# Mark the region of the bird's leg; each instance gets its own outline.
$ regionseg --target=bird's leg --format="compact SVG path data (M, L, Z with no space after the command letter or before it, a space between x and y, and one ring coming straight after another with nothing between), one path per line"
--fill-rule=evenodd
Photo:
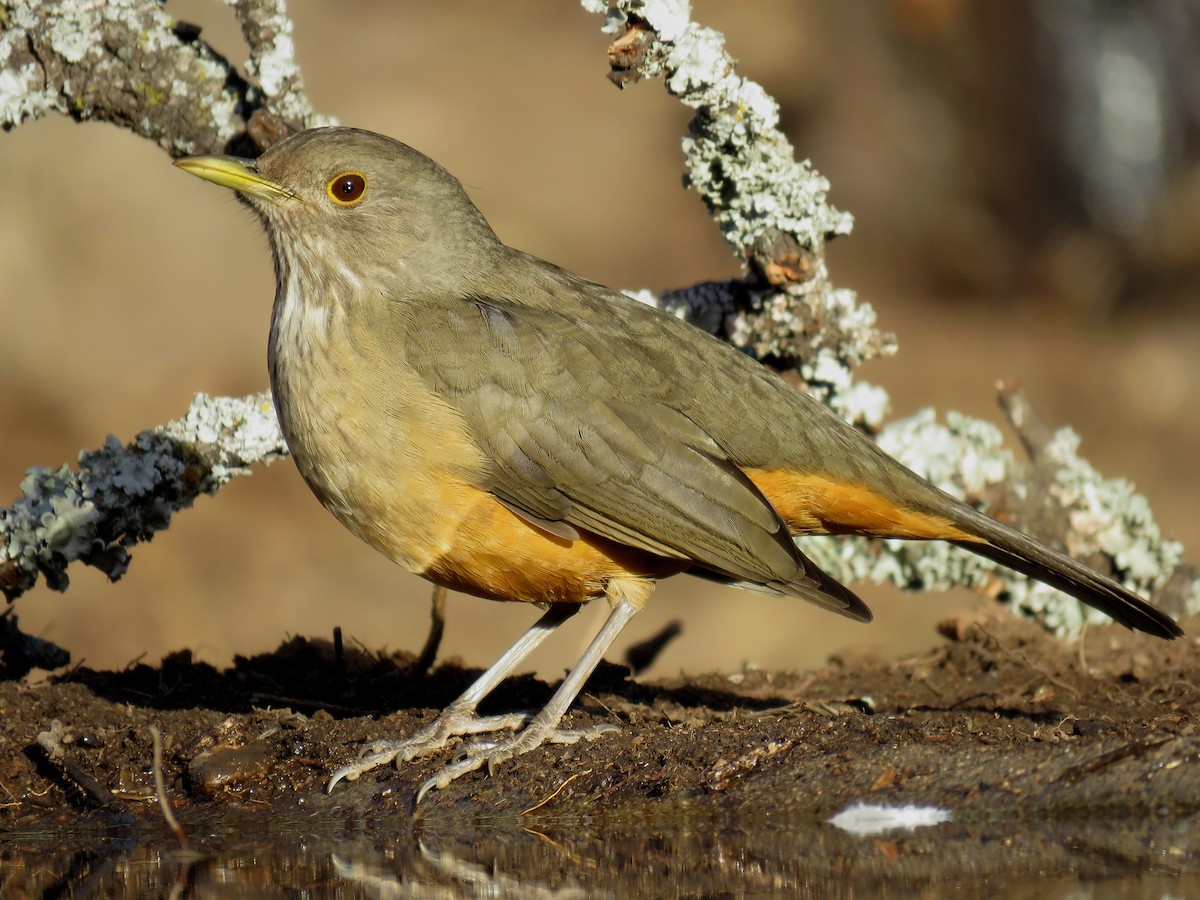
M443 789L455 779L486 764L490 774L496 764L533 750L548 741L555 743L573 743L582 737L593 738L607 731L615 730L615 726L607 725L585 731L570 731L557 729L559 722L613 642L630 620L641 609L653 583L637 581L628 583L638 589L629 593L613 590L614 584L610 583L609 595L614 604L607 620L544 708L519 732L502 740L476 743L468 746L465 757L445 767L422 785L416 797L417 804L432 787Z
M343 767L332 774L326 788L329 793L341 779L355 780L366 772L395 760L399 763L443 748L452 737L501 730L515 731L529 719L528 714L520 713L481 717L474 714L478 704L559 626L579 610L579 604L552 604L541 618L529 629L487 670L459 697L445 708L433 722L410 737L402 740L375 742L358 760Z

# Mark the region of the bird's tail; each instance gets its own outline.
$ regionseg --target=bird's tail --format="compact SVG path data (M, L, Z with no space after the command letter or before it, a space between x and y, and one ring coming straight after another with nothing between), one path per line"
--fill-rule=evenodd
M1108 615L1121 624L1166 639L1183 636L1183 631L1174 620L1116 581L1071 557L964 504L954 501L951 509L939 510L964 531L983 540L979 541L954 541L960 546L1060 590Z
M1057 550L982 513L941 490L891 458L879 453L880 469L887 477L864 476L858 483L851 477L796 472L788 469L746 469L746 473L780 515L794 536L821 534L853 534L877 537L948 541L1059 589L1130 627L1170 640L1183 634L1176 622L1121 584ZM836 601L840 595L827 591Z

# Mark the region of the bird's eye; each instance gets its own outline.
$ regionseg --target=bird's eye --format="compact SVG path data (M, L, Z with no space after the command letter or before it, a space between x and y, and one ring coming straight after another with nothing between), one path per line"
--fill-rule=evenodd
M331 198L340 205L351 205L360 201L366 192L367 184L365 177L357 172L347 172L338 175L330 181L327 190Z

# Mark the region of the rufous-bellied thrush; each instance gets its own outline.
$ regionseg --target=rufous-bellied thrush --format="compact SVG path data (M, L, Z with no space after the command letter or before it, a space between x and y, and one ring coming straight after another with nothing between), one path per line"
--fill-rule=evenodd
M581 733L558 729L560 720L616 636L648 599L658 579L687 571L745 587L798 597L860 622L871 619L864 602L802 555L794 538L832 533L950 541L1064 591L1128 626L1168 639L1183 633L1175 622L1114 580L949 496L890 457L855 428L736 349L672 316L502 244L454 177L418 151L384 136L347 128L321 128L288 137L255 160L208 156L177 161L188 172L238 191L266 226L278 276L268 349L271 384L281 426L299 471L325 507L355 534L396 562L436 583L486 598L535 603L546 609L541 619L433 723L409 739L377 743L370 754L334 774L330 785L396 758L404 760L442 748L453 735L514 732L476 745L426 783L418 796L463 774ZM603 596L611 615L547 705L537 715L476 716L476 706L536 646L584 603Z

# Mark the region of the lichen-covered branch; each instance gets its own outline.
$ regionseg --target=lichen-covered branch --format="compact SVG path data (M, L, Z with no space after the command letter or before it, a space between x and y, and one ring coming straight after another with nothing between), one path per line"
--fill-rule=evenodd
M608 51L613 81L623 87L645 77L662 77L667 90L696 111L683 142L687 184L700 195L726 239L751 270L747 278L692 288L662 299L664 304L763 360L798 371L813 392L850 420L877 427L885 410L880 393L865 387L849 391L851 368L866 360L895 352L895 338L876 329L874 311L848 291L834 288L828 277L824 246L827 239L850 232L852 217L835 209L827 200L828 182L806 162L797 161L794 148L779 127L779 106L760 85L738 74L721 34L692 22L686 0L582 0L585 9L606 15L605 31L616 36Z
M261 80L257 86L201 38L199 28L173 19L156 0L0 0L0 128L11 130L24 122L55 112L80 121L107 121L154 142L173 156L226 151L245 137L252 114L261 109L283 122L286 130L298 130L319 123L304 95L292 51L291 28L282 0L231 1L251 48L249 71Z
M1078 437L1068 429L1054 432L1035 421L1028 399L1009 388L1000 397L1032 460L1021 465L1003 447L998 428L951 413L943 426L928 411L908 420L882 426L888 403L886 392L853 379L853 368L866 359L894 352L894 339L875 330L875 312L848 291L832 287L825 264L824 240L849 231L851 220L826 203L827 182L806 163L796 162L793 148L778 129L778 107L760 86L739 75L720 35L691 21L687 0L580 0L587 10L605 15L605 31L615 36L609 50L612 80L622 88L644 77L662 77L667 90L696 111L683 142L687 183L700 194L727 240L748 264L748 278L701 285L655 298L645 291L632 296L662 306L766 360L796 369L812 392L845 417L875 432L884 448L943 488L1107 571L1140 593L1159 595L1162 587L1172 585L1170 612L1185 614L1200 609L1200 578L1193 567L1181 565L1182 547L1163 538L1150 514L1148 503L1126 481L1105 479L1077 454ZM1061 593L959 549L941 543L873 542L858 540L807 541L804 550L843 581L888 581L907 588L940 589L966 584L1004 597L1060 634L1077 634L1090 611Z
M257 80L265 109L290 132L322 124L331 124L333 119L316 115L304 91L301 71L295 56L292 21L287 14L285 0L224 0L235 12L250 53L246 66L247 72ZM255 135L253 125L250 131L262 149L283 135L273 134L267 142Z
M0 510L0 589L10 601L32 587L40 573L51 588L64 591L68 585L67 567L76 560L99 569L114 581L129 567L129 548L167 527L172 514L191 505L200 494L212 493L253 464L274 461L287 453L268 392L244 398L211 398L198 394L184 417L163 426L141 432L126 446L112 436L101 449L80 453L78 468L31 468L20 486L23 496L10 508Z

